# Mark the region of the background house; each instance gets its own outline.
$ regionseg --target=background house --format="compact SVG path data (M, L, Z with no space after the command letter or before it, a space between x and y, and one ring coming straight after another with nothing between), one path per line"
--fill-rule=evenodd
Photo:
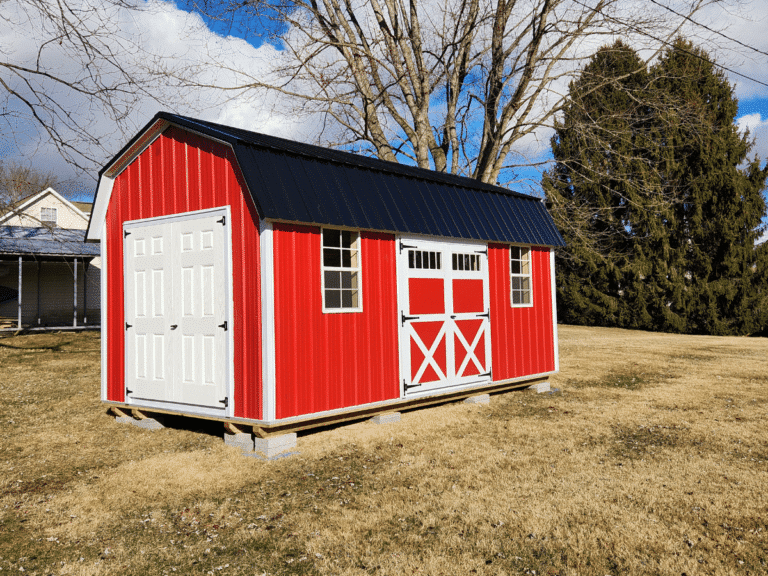
M84 237L90 212L90 204L69 202L51 187L17 203L0 218L0 330L98 327L100 322L100 285L101 271L100 248L98 244L85 244Z

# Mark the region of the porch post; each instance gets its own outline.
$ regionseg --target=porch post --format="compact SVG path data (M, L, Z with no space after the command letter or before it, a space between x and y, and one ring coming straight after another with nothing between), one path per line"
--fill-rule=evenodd
M73 327L77 327L77 309L78 311L77 302L77 258L74 258L74 294L73 317Z
M83 284L84 306L84 316L83 325L87 325L87 286L88 288L87 274L90 263L90 259L83 259L83 270L84 280Z
M37 321L38 327L41 323L40 310L40 286L41 264L41 260L38 259L37 262Z
M18 259L19 270L18 275L18 308L17 329L21 331L22 325L22 256L19 256Z

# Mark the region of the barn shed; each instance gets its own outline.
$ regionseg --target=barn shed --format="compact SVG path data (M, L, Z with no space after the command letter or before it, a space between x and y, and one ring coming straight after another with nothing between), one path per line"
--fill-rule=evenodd
M86 237L102 246L102 401L119 409L138 409L222 420L232 431L252 426L257 435L394 410L402 407L541 382L558 370L553 248L564 244L541 200L466 178L383 161L160 112L102 169Z

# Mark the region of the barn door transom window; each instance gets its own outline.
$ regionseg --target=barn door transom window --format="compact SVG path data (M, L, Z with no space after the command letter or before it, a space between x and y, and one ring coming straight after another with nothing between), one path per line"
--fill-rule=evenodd
M359 232L339 229L322 228L322 284L323 312L355 312L362 311L361 277L361 261L360 238Z
M411 395L432 390L483 383L491 381L487 249L484 244L475 244L404 238L399 243L398 275L400 311L401 370L404 394Z

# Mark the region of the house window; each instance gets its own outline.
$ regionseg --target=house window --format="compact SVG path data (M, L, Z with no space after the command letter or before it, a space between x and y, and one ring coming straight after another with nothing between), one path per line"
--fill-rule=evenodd
M513 307L518 306L532 306L531 273L530 248L526 247L510 246L510 268L511 290L511 304Z
M323 307L325 312L361 311L362 307L361 292L360 237L358 232L345 230L331 229L322 229L322 255Z
M55 208L41 207L41 214L40 219L43 224L55 226L57 223L57 209Z

